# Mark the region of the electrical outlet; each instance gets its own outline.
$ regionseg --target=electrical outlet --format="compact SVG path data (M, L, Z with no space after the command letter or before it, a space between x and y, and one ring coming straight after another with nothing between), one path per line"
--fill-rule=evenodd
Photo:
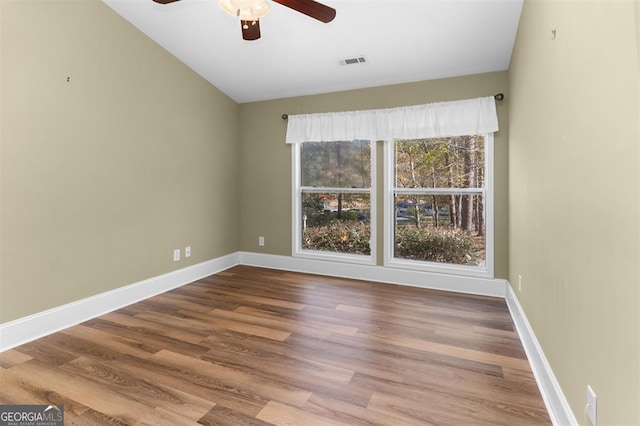
M258 245L260 246L264 246L265 244L265 238L263 236L259 236L258 241Z
M522 275L519 274L518 277L518 291L521 292L522 290Z
M589 384L587 387L587 404L585 410L587 417L592 425L596 426L597 412L597 401L596 394Z
M173 260L175 261L179 261L180 259L180 249L175 249L173 252Z
M184 256L186 258L190 257L191 255L191 248L192 247L189 246L185 247Z

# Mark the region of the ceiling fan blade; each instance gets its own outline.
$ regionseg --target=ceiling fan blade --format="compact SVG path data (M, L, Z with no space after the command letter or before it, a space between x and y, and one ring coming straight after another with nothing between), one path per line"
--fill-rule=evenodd
M321 3L311 0L272 0L275 2L292 9L325 23L331 22L336 17L336 10Z
M175 2L180 0L152 0L155 2L161 4L167 4Z
M242 34L243 39L250 41L259 39L261 37L260 30L259 20L254 21L250 21L240 20L241 24Z

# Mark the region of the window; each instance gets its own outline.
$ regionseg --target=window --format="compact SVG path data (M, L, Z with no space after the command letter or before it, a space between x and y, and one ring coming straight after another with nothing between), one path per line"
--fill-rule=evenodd
M386 264L401 267L439 271L452 271L468 275L493 276L493 232L491 182L491 152L493 136L489 134L438 138L393 141L388 143L385 165L388 176L385 227L386 246L385 257Z
M374 198L371 193L374 164L370 141L364 140L335 142L306 142L295 145L293 159L294 181L293 236L294 254L299 256L330 257L342 260L371 263L373 259L372 241L373 217L371 206Z
M376 221L375 144L368 141L381 141L385 144L384 171L384 201L383 220L384 266L493 278L493 191L492 181L493 135L498 129L495 99L490 97L385 109L289 115L285 142L292 145L293 191L293 255L375 264Z

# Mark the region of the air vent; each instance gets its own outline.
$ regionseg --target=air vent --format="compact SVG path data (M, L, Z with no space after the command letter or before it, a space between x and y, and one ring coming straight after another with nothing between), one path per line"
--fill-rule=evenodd
M362 56L358 56L358 57L343 59L339 61L340 65L351 65L363 63L366 63L366 57Z

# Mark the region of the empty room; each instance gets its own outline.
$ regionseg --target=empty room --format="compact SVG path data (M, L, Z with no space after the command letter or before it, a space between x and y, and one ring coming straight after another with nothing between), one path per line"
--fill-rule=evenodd
M640 0L0 0L0 424L160 425L640 425Z

